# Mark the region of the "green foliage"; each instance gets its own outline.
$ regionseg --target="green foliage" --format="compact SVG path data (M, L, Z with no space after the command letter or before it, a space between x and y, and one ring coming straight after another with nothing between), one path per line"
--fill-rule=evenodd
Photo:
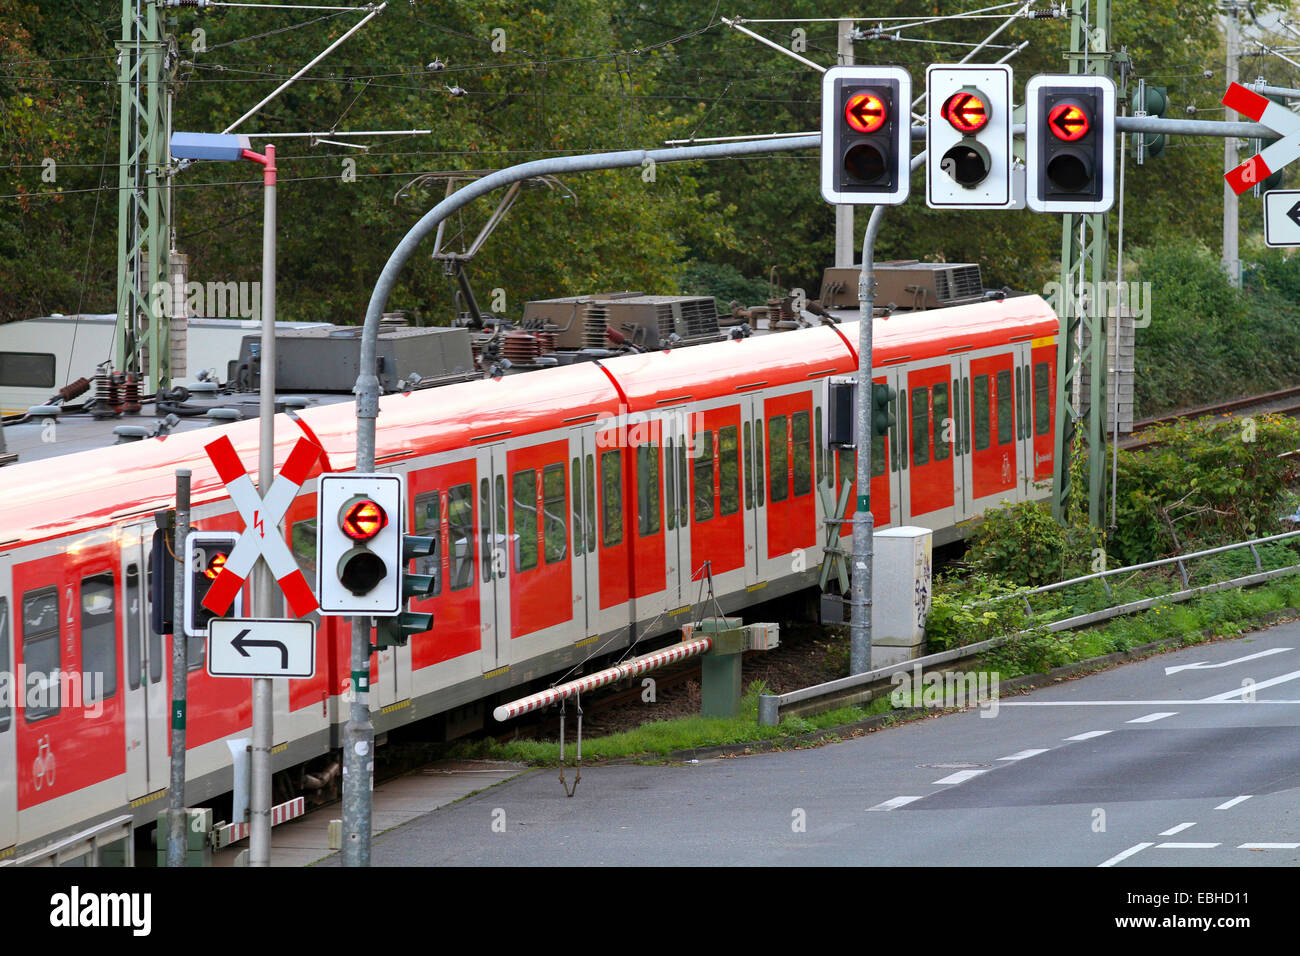
M1073 635L1066 633L1054 633L1038 630L995 648L985 655L985 667L1000 674L1002 679L1034 672L1046 672L1054 668L1077 662L1079 658Z
M1023 604L1013 598L985 604L995 597L1013 592L1015 587L989 574L977 572L963 578L942 578L937 584L925 625L929 652L936 652L1001 636L1021 630L1027 625L1027 615Z
M1278 457L1295 449L1300 441L1300 423L1273 414L1235 421L1205 421L1181 422L1157 428L1152 434L1159 446L1118 456L1117 525L1111 543L1111 564L1134 564L1160 556L1276 533L1291 497L1286 487L1300 476L1293 459Z
M734 265L712 263L693 260L686 263L678 284L678 292L688 295L712 295L717 299L719 308L724 314L729 310L730 302L737 301L742 307L764 303L772 294L770 285L767 280L746 278Z
M1063 565L1067 540L1066 531L1052 518L1050 505L1040 501L1027 501L1011 504L1004 504L986 511L983 520L969 540L966 558L973 568L1020 585L1039 586L1065 577Z

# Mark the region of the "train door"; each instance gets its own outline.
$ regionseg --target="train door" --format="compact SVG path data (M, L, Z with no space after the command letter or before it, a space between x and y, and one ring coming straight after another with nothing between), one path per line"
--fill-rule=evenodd
M969 378L969 404L970 450L965 462L966 506L968 514L976 514L1005 500L1017 500L1013 362L1011 352L981 358L962 358L963 378Z
M953 496L949 366L945 364L901 373L899 379L905 379L907 418L896 423L907 435L909 451L905 464L907 478L905 482L907 522L934 529L953 524ZM905 389L899 388L900 397Z
M688 469L691 473L691 543L690 566L693 579L708 562L716 595L740 591L747 581L741 461L741 404L735 399L724 399L710 407L699 407L692 416L693 441L688 452Z
M570 433L570 493L572 524L572 560L574 607L574 625L586 636L594 637L628 625L628 611L621 604L601 608L600 596L601 574L598 545L599 535L599 508L597 462L603 450L617 450L617 420L611 419L608 428L601 427L602 423L593 423L574 428Z
M953 523L961 522L972 515L969 506L969 474L968 461L970 452L969 391L970 387L968 371L961 360L955 360L951 367L951 387L949 393L951 404L951 449L953 456Z
M894 411L895 420L884 441L877 439L872 445L872 482L871 495L875 530L906 523L910 515L908 496L910 473L908 418L909 403L906 369L896 368L887 371L883 377L873 379L874 384L885 383L895 390ZM878 461L888 461L888 469L882 472Z
M15 703L22 691L14 679L14 656L12 644L15 630L11 625L12 596L10 592L11 579L9 555L0 555L0 678L5 684L0 689L0 852L17 843L17 785Z
M168 781L168 725L167 665L162 636L153 632L148 598L152 536L139 526L123 531L121 565L123 569L121 602L123 621L121 629L125 679L125 729L128 799L134 799L165 787Z
M691 499L688 476L688 453L691 431L688 418L683 414L669 414L661 423L663 462L667 609L674 610L690 603L694 599L690 594L691 572L690 503Z
M1014 366L1013 374L1015 397L1014 405L1017 488L1021 499L1031 497L1034 469L1033 456L1034 452L1032 410L1032 385L1029 342L1025 340L1014 345L1012 353Z
M476 529L480 542L479 580L481 585L481 656L483 673L510 665L510 590L509 573L512 548L508 524L509 501L506 477L506 460L504 444L498 444L477 449L478 503L478 524Z

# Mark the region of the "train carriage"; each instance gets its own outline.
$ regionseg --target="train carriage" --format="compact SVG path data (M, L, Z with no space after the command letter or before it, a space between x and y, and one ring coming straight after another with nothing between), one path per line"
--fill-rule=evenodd
M480 726L493 701L586 659L677 630L699 597L705 570L724 611L816 586L829 512L855 474L854 452L826 442L828 383L851 378L856 368L857 323L843 324L640 354L387 396L380 401L375 469L406 474L408 530L435 538L435 550L415 570L437 573L434 592L413 607L435 614L434 630L372 656L372 698L377 732L443 713L450 728ZM11 675L0 709L0 863L124 812L145 827L166 803L170 645L149 626L150 543L155 512L173 507L175 469L192 469L193 524L202 529L236 529L240 521L203 449L217 434L227 434L246 463L257 461L258 425L246 421L5 467L0 482L0 673ZM1015 298L875 320L874 379L898 389L897 423L873 450L872 505L877 527L922 524L944 542L991 504L1044 496L1052 474L1057 317L1040 297ZM343 618L318 618L317 677L275 683L274 768L293 768L338 748L347 708L350 628ZM200 640L189 641L188 803L208 802L233 786L229 741L250 735L250 682L207 677ZM337 403L277 417L277 459L305 435L325 453L286 515L283 534L309 579L315 576L316 477L355 466L354 406ZM38 674L61 693L28 698L25 676Z

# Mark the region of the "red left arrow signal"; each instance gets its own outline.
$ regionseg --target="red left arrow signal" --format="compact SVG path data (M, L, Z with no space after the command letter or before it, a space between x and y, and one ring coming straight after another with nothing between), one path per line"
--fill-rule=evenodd
M964 134L975 133L987 126L990 119L989 110L985 99L980 95L967 91L959 91L947 99L942 108L941 114L945 120L957 130Z
M877 93L857 93L849 98L844 111L845 118L850 127L860 133L870 133L878 131L888 118L885 103Z
M1052 134L1058 139L1069 142L1078 141L1090 131L1090 120L1086 111L1078 105L1067 101L1057 104L1050 112L1048 118L1048 126Z

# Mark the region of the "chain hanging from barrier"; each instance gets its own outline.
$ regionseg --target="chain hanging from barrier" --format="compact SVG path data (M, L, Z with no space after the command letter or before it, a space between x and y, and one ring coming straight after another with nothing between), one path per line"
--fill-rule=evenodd
M572 798L581 779L582 741L582 719L583 715L579 693L575 697L575 705L577 710L576 759L576 775L571 788L568 784L565 773L565 731L567 704L567 700L561 702L560 725L560 745L559 760L560 766L559 779L568 797Z

